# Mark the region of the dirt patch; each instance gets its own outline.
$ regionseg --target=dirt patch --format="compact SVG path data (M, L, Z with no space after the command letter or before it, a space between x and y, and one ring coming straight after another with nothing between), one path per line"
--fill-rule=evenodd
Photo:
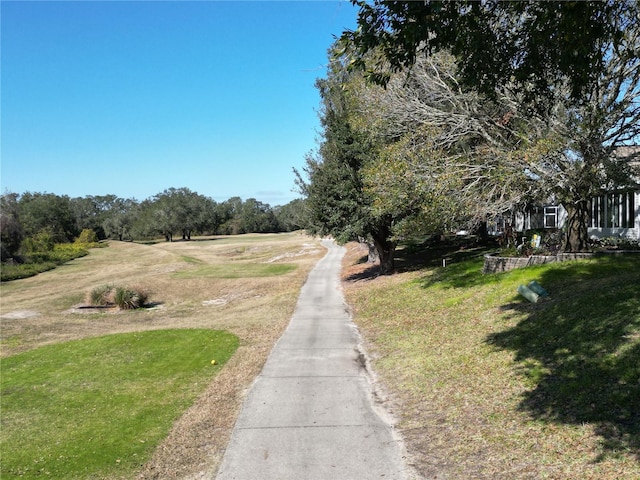
M203 306L207 306L211 305L216 306L226 305L229 301L229 299L225 298L216 298L218 299L207 300L203 301L202 304Z
M312 255L320 253L322 250L318 248L317 244L310 243L306 243L300 251L296 252L287 252L283 254L277 255L264 262L265 263L271 263L276 262L282 260L294 258L306 255Z
M252 298L254 299L258 299L263 295L253 290L238 290L227 293L220 297L206 300L205 299L202 303L203 306L224 306L231 303L248 299Z
M36 317L40 316L40 313L35 311L29 310L19 310L0 315L0 318L5 319L24 319Z

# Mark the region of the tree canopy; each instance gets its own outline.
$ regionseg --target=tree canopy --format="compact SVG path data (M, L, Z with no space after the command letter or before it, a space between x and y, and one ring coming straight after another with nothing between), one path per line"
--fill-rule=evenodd
M385 156L378 156L377 168L369 170L369 193L375 195L378 208L396 208L403 198L419 199L423 193L440 211L430 208L428 223L435 224L443 211L475 217L497 213L527 199L548 197L563 203L569 214L564 250L577 252L588 248L587 226L590 199L604 189L628 188L638 150L624 147L638 143L640 135L640 13L636 0L571 2L449 1L407 2L376 0L353 2L360 7L357 30L343 33L333 62L359 72L370 81L360 104L372 135L383 138ZM474 199L466 205L459 199ZM622 150L633 155L619 155Z
M590 199L604 189L629 188L638 149L621 148L638 141L640 133L640 18L636 2L624 2L624 9L611 2L555 5L550 2L376 2L360 3L359 30L347 33L329 50L330 64L326 78L317 82L321 98L320 120L324 131L318 149L307 156L306 182L298 172L298 179L315 233L330 234L340 241L369 240L380 254L382 274L392 272L395 242L410 235L466 229L491 217L524 209L527 204L549 200L562 202L569 214L564 246L565 251L581 251L588 248L587 226ZM588 20L595 25L587 42L569 53L569 44L574 45L573 30ZM474 43L477 36L492 40L491 48L502 48L501 55L484 62L493 52ZM503 65L493 73L487 71L496 61Z
M513 86L530 101L539 106L555 96L558 87L567 86L573 99L579 100L590 90L605 67L605 53L609 46L616 48L622 40L625 29L637 13L637 2L633 0L558 2L487 0L427 0L419 2L376 0L352 0L359 8L357 30L343 32L342 42L355 49L351 65L365 69L372 80L385 85L391 73L411 67L420 56L446 50L455 56L462 82L489 96L494 96L496 91L507 85Z

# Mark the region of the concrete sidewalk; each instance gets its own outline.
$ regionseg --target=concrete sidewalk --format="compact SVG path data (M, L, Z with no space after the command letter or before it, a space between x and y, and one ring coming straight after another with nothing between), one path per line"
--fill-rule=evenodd
M329 241L322 241L329 252L313 269L301 291L297 306L289 326L272 351L262 372L252 386L236 424L217 476L217 480L288 480L367 480L381 478L398 480L409 478L402 457L402 448L392 429L375 411L372 400L371 389L358 347L359 335L348 314L339 284L339 276L344 249Z

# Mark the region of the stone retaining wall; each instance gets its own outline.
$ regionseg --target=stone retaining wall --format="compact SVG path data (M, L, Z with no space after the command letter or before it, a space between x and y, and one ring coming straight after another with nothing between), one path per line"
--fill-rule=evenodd
M484 258L483 274L502 272L518 268L522 268L534 265L540 265L542 264L590 258L595 255L592 253L562 253L554 256L536 255L532 255L528 257L501 257L494 254L487 254Z

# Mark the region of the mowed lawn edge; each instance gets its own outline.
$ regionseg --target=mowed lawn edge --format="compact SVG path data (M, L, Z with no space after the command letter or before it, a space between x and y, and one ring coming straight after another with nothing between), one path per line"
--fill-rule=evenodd
M448 266L443 269L440 255L424 251L421 266L410 264L399 251L400 264L412 267L391 276L375 277L361 259L367 253L350 243L344 264L343 281L345 293L372 359L372 365L390 396L390 406L399 421L397 427L406 441L412 462L422 478L496 478L629 479L640 478L640 287L640 256L625 256L547 265L491 275L481 275L482 254L472 255L467 251L447 252ZM517 294L517 287L535 279L552 294L534 305Z
M2 359L1 395L2 399L2 463L0 477L5 478L130 478L148 459L167 434L174 422L206 387L238 348L238 338L230 333L205 329L172 329L109 335L50 345Z

